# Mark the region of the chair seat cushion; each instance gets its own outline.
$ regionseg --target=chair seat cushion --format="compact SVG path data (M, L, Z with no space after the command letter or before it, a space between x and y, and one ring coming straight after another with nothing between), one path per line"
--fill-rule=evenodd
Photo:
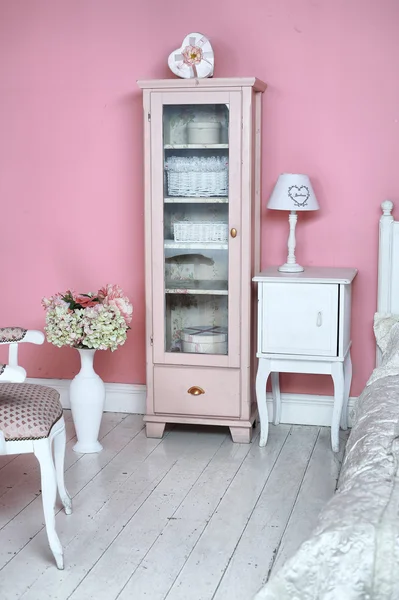
M59 393L53 388L36 384L22 383L0 383L0 429L3 433L6 441L17 440L38 439L48 437L52 427L61 417L63 413Z

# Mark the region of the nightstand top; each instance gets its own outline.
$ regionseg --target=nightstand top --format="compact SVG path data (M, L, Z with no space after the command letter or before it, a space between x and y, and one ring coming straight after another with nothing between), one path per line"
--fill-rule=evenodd
M326 267L305 267L304 271L297 273L288 273L279 271L277 266L268 267L253 278L254 282L292 282L315 283L327 283L348 284L352 282L358 272L356 268Z

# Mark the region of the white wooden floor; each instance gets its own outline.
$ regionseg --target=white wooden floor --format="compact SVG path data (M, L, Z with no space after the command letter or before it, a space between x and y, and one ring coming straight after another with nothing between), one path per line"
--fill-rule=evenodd
M97 455L79 455L73 452L74 431L70 413L66 410L67 428L66 483L73 498L73 514L67 517L57 504L57 530L65 550L65 571L57 571L49 550L43 523L38 466L33 455L0 458L0 598L32 600L60 599L83 600L206 600L249 600L268 577L298 546L314 526L318 512L334 491L346 438L343 433L340 455L330 452L329 429L309 426L271 426L267 448L259 448L257 431L251 445L232 444L227 428L175 428L166 432L163 440L146 439L141 416L112 413L104 413L101 434L104 451Z

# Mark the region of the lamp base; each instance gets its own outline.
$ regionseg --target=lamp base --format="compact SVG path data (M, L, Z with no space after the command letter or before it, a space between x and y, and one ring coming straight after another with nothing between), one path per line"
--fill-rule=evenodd
M304 267L296 263L291 264L287 263L284 264L279 267L278 266L278 271L281 272L291 273L302 272L304 271Z

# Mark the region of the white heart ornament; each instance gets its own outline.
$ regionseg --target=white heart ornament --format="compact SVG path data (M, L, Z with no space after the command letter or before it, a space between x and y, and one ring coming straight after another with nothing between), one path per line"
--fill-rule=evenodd
M182 78L204 78L213 76L214 66L214 53L212 47L208 38L200 33L190 33L184 39L181 47L170 54L168 58L168 63L169 67L174 74Z

